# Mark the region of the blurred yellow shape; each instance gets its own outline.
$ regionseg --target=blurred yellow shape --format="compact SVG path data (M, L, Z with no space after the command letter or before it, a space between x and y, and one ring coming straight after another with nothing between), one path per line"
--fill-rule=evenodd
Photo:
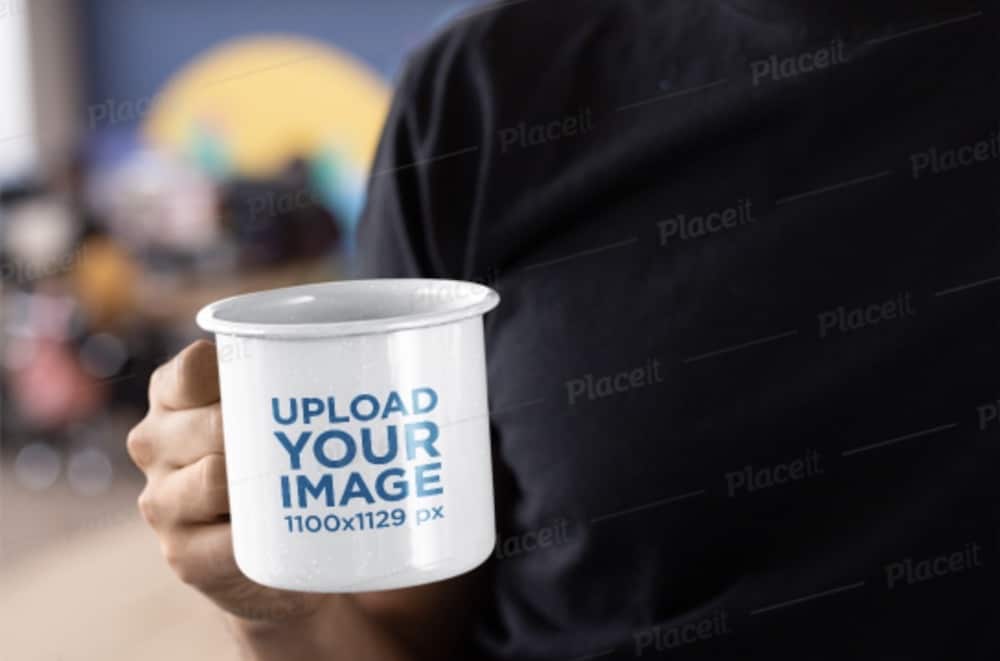
M140 273L138 266L126 251L111 239L104 237L95 237L87 240L76 263L74 274L77 295L90 323L97 329L106 329L114 326L116 321L133 311L135 287Z
M256 37L230 41L207 52L174 77L152 104L144 126L145 137L155 146L189 155L208 136L223 148L228 166L247 176L266 176L280 171L290 159L332 151L362 173L368 173L388 107L390 91L378 75L351 56L330 45L293 37Z

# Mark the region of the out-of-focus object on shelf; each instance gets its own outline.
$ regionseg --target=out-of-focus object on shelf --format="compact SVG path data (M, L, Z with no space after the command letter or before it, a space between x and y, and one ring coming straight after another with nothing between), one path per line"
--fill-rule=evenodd
M300 160L308 163L313 187L337 217L345 236L350 237L358 218L364 198L364 184L372 163L390 98L390 90L381 77L358 59L330 44L298 37L271 36L243 38L226 42L207 52L172 78L151 105L143 131L150 144L169 153L181 155L218 179L266 179L278 176L291 163Z
M56 429L92 416L105 401L107 383L87 372L81 365L73 345L73 328L78 309L73 298L63 295L15 293L4 297L4 327L6 341L4 347L4 370L19 417L36 429Z
M126 321L135 310L136 300L136 288L141 272L140 267L121 244L106 236L98 235L87 238L81 248L81 256L74 271L75 292L91 327L95 329L113 328Z
M219 236L216 214L217 201L214 182L193 166L180 159L152 150L140 150L125 155L117 162L94 173L87 192L88 204L96 215L102 219L108 232L137 252L160 249L191 253L208 248L218 240Z
M73 245L77 237L78 228L71 209L61 198L51 195L31 197L6 205L2 223L4 263L3 275L8 284L18 287L27 287L44 278L63 273L71 266Z

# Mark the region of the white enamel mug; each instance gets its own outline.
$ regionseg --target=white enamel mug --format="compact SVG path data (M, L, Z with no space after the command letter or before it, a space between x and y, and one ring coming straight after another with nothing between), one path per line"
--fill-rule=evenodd
M475 568L489 556L495 543L494 510L482 316L500 302L496 291L470 282L423 279L383 279L322 283L253 293L217 301L198 312L197 324L216 335L233 544L236 562L247 578L266 586L312 592L355 592L406 587L448 578Z

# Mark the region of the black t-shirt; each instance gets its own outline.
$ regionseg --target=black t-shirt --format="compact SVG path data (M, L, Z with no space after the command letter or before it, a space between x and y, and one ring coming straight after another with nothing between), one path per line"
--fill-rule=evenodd
M493 590L474 637L483 654L499 659L1000 659L997 598L1000 419L1000 54L996 5L807 2L796 8L776 2L527 0L476 11L451 25L411 58L393 104L373 172L360 238L365 276L463 278L495 286L504 300L486 319L490 396L497 465L511 488L498 505L501 527L491 570Z

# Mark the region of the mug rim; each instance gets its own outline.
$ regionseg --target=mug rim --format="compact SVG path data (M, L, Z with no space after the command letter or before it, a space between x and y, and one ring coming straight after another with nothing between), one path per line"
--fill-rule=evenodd
M482 284L463 280L428 278L378 278L331 281L269 289L223 298L202 307L196 315L196 324L207 332L237 336L292 339L319 338L379 334L446 324L487 313L500 303L500 296L495 290ZM391 292L419 296L421 289L430 288L431 296L435 288L461 288L462 295L450 299L450 305L411 313L360 319L298 323L239 320L225 317L225 313L265 302L292 305L295 298L309 298L301 302L314 302L316 294L332 295L338 289L356 291L367 288L369 295Z

